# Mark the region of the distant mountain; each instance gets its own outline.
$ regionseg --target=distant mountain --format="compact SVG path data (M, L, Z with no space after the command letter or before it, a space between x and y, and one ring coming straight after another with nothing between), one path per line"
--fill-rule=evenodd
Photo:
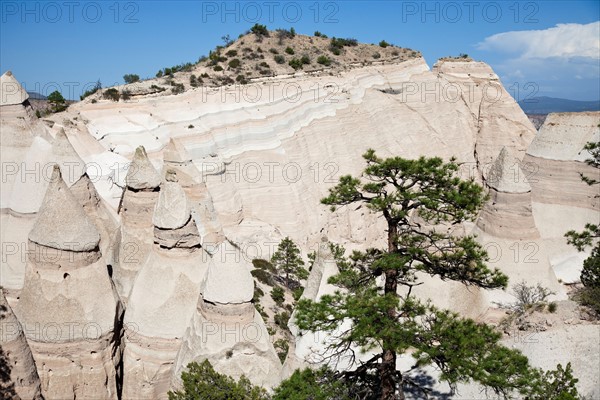
M553 112L570 112L593 111L600 111L600 100L594 101L581 101L556 98L542 96L519 101L518 103L526 114L547 114Z
M47 97L39 93L35 92L31 91L33 92L28 92L29 96L30 99L35 100L47 100Z

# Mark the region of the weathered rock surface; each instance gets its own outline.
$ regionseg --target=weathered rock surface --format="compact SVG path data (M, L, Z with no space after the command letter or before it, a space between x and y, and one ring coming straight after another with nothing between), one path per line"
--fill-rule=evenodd
M41 400L41 386L35 363L20 323L17 319L7 301L2 289L0 289L0 367L3 379L0 383L0 390L4 389L3 398L10 398L15 395L23 399L28 399ZM7 382L3 378L9 378Z
M154 167L149 160L144 147L140 146L136 150L126 178L126 183L128 188L136 190L146 190L155 188L160 185L161 181L160 175L159 175Z
M0 106L19 105L26 101L29 97L28 93L24 90L20 83L16 80L11 71L6 71L0 78Z
M165 182L160 192L154 215L155 231L154 244L134 283L125 315L125 349L123 359L124 376L123 391L124 398L145 398L149 399L166 398L171 383L172 367L183 337L194 312L200 293L200 284L206 273L209 262L208 254L201 249L198 232L190 213L185 193L177 182ZM173 206L177 208L177 212L185 211L186 215L178 215L174 224L172 219ZM165 246L165 234L173 239L169 246ZM196 238L192 246L190 237Z
M56 166L38 217L30 235L25 281L16 310L31 348L41 381L43 394L47 398L117 399L117 371L120 360L120 326L122 318L122 308L107 271L105 261L98 248L100 236L93 224L68 189L60 174L60 169Z
M520 162L510 154L507 149L503 148L487 174L485 182L489 188L489 200L484 207L477 221L477 226L485 232L495 236L504 238L535 239L540 236L535 224L532 208L531 188L520 166Z

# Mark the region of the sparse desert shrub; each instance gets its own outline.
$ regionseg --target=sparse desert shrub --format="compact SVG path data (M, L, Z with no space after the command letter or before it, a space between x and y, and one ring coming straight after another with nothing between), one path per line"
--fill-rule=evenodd
M240 74L236 76L236 81L241 84L245 84L248 83L244 75Z
M266 68L270 68L269 64L268 63L263 61L263 63L262 61L259 65L262 67Z
M390 46L390 44L384 40L383 40L379 42L379 46L383 48L385 48L389 46Z
M154 84L152 85L151 85L150 89L154 90L158 92L162 92L166 90L166 88L160 87Z
M127 90L123 90L121 93L121 99L124 101L130 100L131 98L131 92Z
M271 291L271 297L275 302L277 305L282 306L282 305L285 300L285 293L282 287L276 286Z
M140 80L139 75L135 74L125 74L123 77L124 82L127 84L138 82Z
M258 280L260 282L269 286L274 286L275 284L272 274L265 270L260 269L256 269L251 271L252 276Z
M275 341L273 345L277 352L279 358L282 363L284 362L289 350L289 343L284 339L279 339Z
M277 50L274 48L270 48L269 51L270 52L273 54L279 54L278 50Z
M582 287L573 297L573 299L582 305L590 308L597 317L600 317L600 287Z
M357 40L352 38L345 39L332 37L329 48L332 53L336 55L342 54L341 53L341 49L344 47L350 47L357 46L358 44Z
M285 51L286 53L291 55L295 54L295 50L294 52L293 48L289 47L286 47Z
M274 57L274 61L278 64L284 64L285 62L285 57L281 55L275 55Z
M258 269L262 269L273 273L277 272L275 267L270 261L262 259L253 259L252 262L253 266Z
M314 36L318 37L327 38L328 36L318 31L315 31L314 34Z
M189 129L193 129L194 127L193 123L192 125L191 123L190 126L189 124L187 128Z
M237 51L232 49L233 50L230 50L225 53L226 55L226 56L230 57L234 57L238 55L238 52Z
M174 94L178 94L183 93L185 89L183 84L181 83L175 83L172 85L171 92Z
M36 117L39 118L37 119L42 118L42 116L40 110L36 110L35 115L36 113Z
M318 57L317 62L318 63L322 65L327 66L331 65L331 59L328 57L324 55L322 55Z
M104 90L103 97L104 99L111 100L116 102L119 101L120 95L119 91L117 89L113 88L110 88L105 91Z
M551 313L555 313L557 309L557 304L556 302L552 302L548 304L548 311Z
M400 53L396 50L393 50L391 54L393 55L391 56L398 56L399 54Z
M283 311L280 313L275 314L274 319L275 324L281 328L281 329L288 330L288 324L290 317L290 313L286 311Z
M374 59L378 59L382 57L381 56L379 52L375 52L372 56Z
M213 70L217 72L223 71L223 68L219 65L217 65L213 67Z
M301 60L296 58L291 59L288 64L295 70L301 69L303 68L303 64Z
M209 74L207 73L202 73L200 76L203 78L209 78Z
M250 31L257 36L269 36L269 33L267 27L264 25L263 25L256 23L251 29Z
M517 284L512 287L513 295L516 299L516 303L512 304L511 308L520 313L524 312L535 307L543 307L546 303L547 298L555 293L544 287L539 283L535 286L530 286L524 281Z
M303 55L300 60L303 65L307 65L310 64L310 59L308 55Z
M238 59L236 58L232 60L228 63L228 64L230 68L235 69L240 67L241 63L242 62Z
M80 97L80 100L82 100L91 95L95 93L101 89L102 87L100 80L98 80L93 88L90 89L85 91Z

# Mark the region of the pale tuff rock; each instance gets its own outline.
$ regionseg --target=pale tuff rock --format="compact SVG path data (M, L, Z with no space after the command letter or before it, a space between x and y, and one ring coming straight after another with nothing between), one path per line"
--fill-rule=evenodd
M557 204L600 210L600 199L597 186L590 186L581 181L580 173L591 178L600 180L600 172L595 168L584 163L585 160L592 157L583 148L587 142L600 142L600 112L584 112L582 113L555 113L549 114L539 132L531 144L523 161L530 171L533 178L531 182L533 201L542 203Z
M32 351L40 376L44 398L117 399L117 367L120 359L119 332L123 311L106 267L106 263L98 248L99 234L70 192L60 175L59 167L55 166L51 183L30 236L24 286L22 290L16 311Z
M13 187L9 205L10 209L18 213L24 214L37 213L43 201L45 193L52 175L53 167L50 163L52 158L51 151L53 146L41 137L35 137L22 162L18 166L20 170L18 177L15 181Z
M531 192L531 188L524 174L519 165L519 161L510 154L506 147L503 147L498 156L492 165L485 179L487 185L499 192L514 193L527 193Z
M17 319L6 299L2 289L0 289L0 366L4 373L9 374L9 381L1 384L4 388L10 385L15 394L22 399L32 399L37 400L42 399L40 381L31 351L21 327L20 323ZM14 393L7 392L5 395L8 396Z
M157 188L161 182L160 176L150 161L143 146L139 146L136 150L132 161L130 165L126 179L127 187L136 190L151 190Z
M29 235L29 240L43 246L61 250L74 251L89 251L97 248L100 240L100 236L96 228L72 194L63 180L58 165L54 165L51 179L42 204L40 208L38 218Z
M154 210L153 219L153 223L157 228L164 229L177 229L183 227L191 218L189 202L183 189L177 182L171 182L167 181L163 185L160 192L157 203Z
M199 247L199 237L195 224L191 217L185 193L177 182L165 182L161 190L154 217L155 227L155 243L147 259L135 280L125 316L126 335L124 361L125 378L123 388L123 398L145 398L150 399L167 398L172 372L171 368L180 346L182 338L195 310L200 293L200 284L206 273L210 257ZM168 224L174 220L164 216L174 208L185 211L185 215L180 217L185 221L183 227L180 223ZM171 241L164 240L167 235Z
M181 165L187 165L192 162L192 158L187 151L184 146L175 141L172 137L163 151L163 158L166 163L169 163Z
M60 129L56 135L52 144L52 161L57 163L61 168L62 175L68 187L70 187L78 181L86 172L86 166L83 160L79 156L66 135L64 129Z
M239 248L228 242L222 242L214 251L206 276L202 289L204 300L213 303L224 304L241 304L248 303L252 300L254 292L254 281L250 271L251 265Z
M118 212L121 218L121 226L113 245L115 251L112 257L112 263L114 267L113 280L122 299L126 302L130 294L136 275L143 265L150 252L154 237L153 213L159 194L161 180L160 176L148 158L144 148L140 146L136 151L125 178L126 186L121 198Z
M0 106L16 105L21 104L29 98L28 94L18 81L16 80L11 71L6 71L0 78Z
M490 199L485 205L477 221L477 226L484 231L494 236L508 238L531 239L539 238L539 232L536 226L532 211L532 205L531 188L524 173L520 167L520 162L511 155L507 149L503 148L485 177L485 181L489 188Z

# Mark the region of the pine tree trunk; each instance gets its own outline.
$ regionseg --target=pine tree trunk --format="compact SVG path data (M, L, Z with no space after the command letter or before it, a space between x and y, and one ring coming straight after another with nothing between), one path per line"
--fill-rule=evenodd
M383 347L382 363L381 365L380 374L382 389L381 400L404 400L405 398L401 386L397 388L395 379L396 369L396 353L392 346L384 340ZM397 294L397 275L398 273L396 269L390 269L385 271L385 283L384 290L385 294L392 293ZM396 241L398 232L396 222L388 220L388 252L392 253L397 251ZM388 317L395 320L397 310L393 308L388 311ZM396 397L396 390L398 390L399 395Z

